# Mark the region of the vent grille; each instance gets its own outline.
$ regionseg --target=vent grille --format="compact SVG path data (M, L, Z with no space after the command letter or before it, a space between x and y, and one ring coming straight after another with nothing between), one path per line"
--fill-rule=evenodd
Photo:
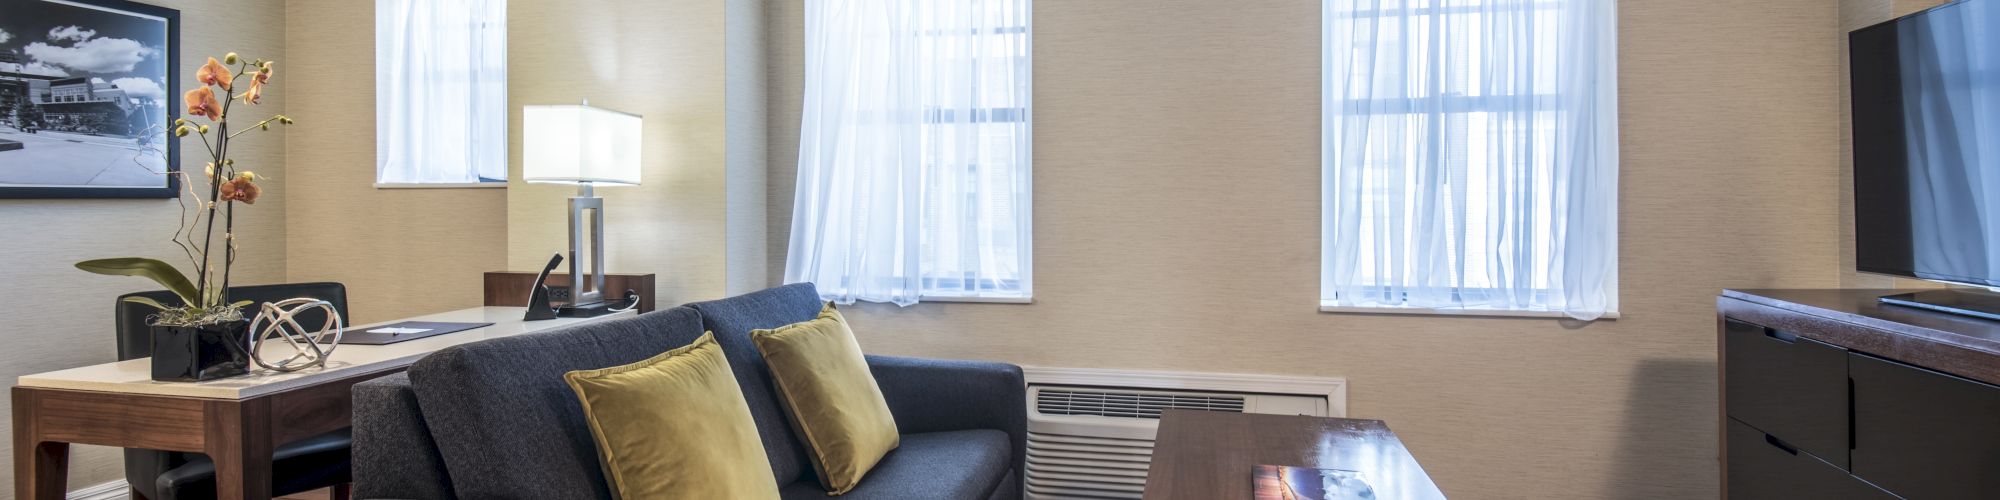
M1144 497L1147 474L1153 458L1154 440L1162 414L1169 410L1328 416L1345 380L1297 377L1026 367L1028 417L1025 455L1024 500L1139 500Z
M1152 440L1093 437L1030 432L1028 436L1027 471L1026 487L1031 498L1046 499L1136 499L1142 497L1153 446Z
M1045 388L1038 392L1036 404L1038 412L1048 415L1083 415L1125 418L1158 419L1164 410L1181 409L1243 413L1245 398L1239 395L1204 394Z

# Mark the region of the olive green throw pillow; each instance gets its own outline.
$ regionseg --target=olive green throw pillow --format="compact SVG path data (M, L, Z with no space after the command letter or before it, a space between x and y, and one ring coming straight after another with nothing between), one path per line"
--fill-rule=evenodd
M622 499L691 498L774 499L780 496L751 414L720 346L708 332L691 344L633 364L602 369L569 372L563 376L579 398L597 444L602 466L614 497Z
M872 376L855 337L840 314L829 304L816 319L769 330L754 330L749 334L769 366L770 373L795 429L805 440L822 487L831 495L840 495L852 490L884 456L899 445L898 432L886 402Z

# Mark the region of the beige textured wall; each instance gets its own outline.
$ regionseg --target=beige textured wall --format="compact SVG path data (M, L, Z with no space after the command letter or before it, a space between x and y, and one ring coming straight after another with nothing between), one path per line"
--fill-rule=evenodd
M1035 5L1036 304L938 304L856 307L850 316L867 350L880 353L988 359L1040 365L1347 376L1352 415L1389 421L1448 495L1458 498L1697 498L1717 492L1717 390L1713 297L1724 287L1831 287L1839 284L1839 109L1838 5L1822 0L1621 0L1621 319L1580 325L1552 320L1318 314L1318 2L1219 2L1200 0L1044 0ZM781 276L794 187L802 55L802 3L784 0L772 3L771 275Z
M374 1L287 0L283 31L290 51L278 74L287 78L293 98L289 114L297 118L285 154L290 167L287 175L289 240L287 278L293 281L337 281L346 283L353 322L374 322L482 304L482 272L505 269L507 194L501 189L375 189ZM533 68L515 68L511 74L534 73Z
M143 279L91 275L72 268L74 261L100 257L146 256L185 266L186 259L168 240L178 219L178 206L174 200L98 200L0 200L0 220L18 231L0 249L0 284L0 344L0 380L11 382L20 375L116 361L112 312L116 295L160 288ZM249 57L285 58L286 42L283 34L284 4L253 0L148 0L153 4L181 10L182 89L171 90L177 104L179 91L191 88L193 71L209 56L235 51ZM266 192L257 204L238 211L239 257L233 282L248 284L281 282L284 278L287 241L286 212L290 191L281 183L266 183ZM241 166L279 180L289 176L282 154L286 146L286 133L243 135L234 156ZM115 449L81 446L72 451L71 487L80 487L122 478L121 461ZM285 113L294 82L282 72L257 112ZM183 143L182 167L198 173L206 161L206 151L191 141ZM13 474L0 474L0 496L12 494ZM0 462L12 463L11 440L0 444L7 451ZM0 401L0 413L11 413L10 402ZM0 421L0 432L7 432L8 423Z
M660 299L665 304L724 295L729 281L763 282L762 72L733 73L725 82L725 58L761 69L762 50L725 50L725 6L734 31L761 35L762 1L698 2L684 0L612 1L515 0L509 11L510 178L519 179L521 105L590 101L595 105L647 116L643 186L600 189L607 205L607 264L610 271L658 273ZM374 161L372 2L292 2L288 29L301 70L316 78L294 132L302 137L287 153L301 171L293 180L313 189L294 200L292 222L326 227L293 233L292 280L330 279L348 283L357 321L381 320L479 304L479 274L493 269L538 270L549 254L566 248L565 201L575 188L513 181L507 189L380 190L372 188ZM746 90L726 121L725 88ZM729 263L724 255L756 256L741 265ZM748 124L724 133L725 121Z
M735 295L763 288L771 278L767 263L767 203L768 87L767 2L763 0L729 0L726 5L725 64L726 95L725 100L726 127L727 249L725 253L727 270L726 295Z
M669 304L724 296L728 287L732 215L763 227L753 214L728 214L732 194L764 199L763 193L732 186L731 180L756 179L751 173L731 172L733 139L727 137L726 117L757 111L754 107L726 113L725 37L726 11L749 12L730 2L682 0L517 0L510 4L510 104L513 114L511 183L506 193L507 261L514 269L540 269L550 254L567 248L566 200L576 189L566 185L528 184L520 181L520 108L525 105L575 103L587 98L592 105L645 116L641 186L598 188L606 203L607 271L617 273L656 273L658 303Z

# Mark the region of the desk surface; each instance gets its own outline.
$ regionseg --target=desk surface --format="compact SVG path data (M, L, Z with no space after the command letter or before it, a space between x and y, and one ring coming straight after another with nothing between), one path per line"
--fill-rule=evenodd
M1164 414L1158 430L1144 495L1147 500L1174 499L1252 499L1253 468L1260 464L1353 470L1362 472L1379 499L1444 499L1443 495L1383 421L1296 416L1172 410Z
M151 380L150 357L23 376L18 379L18 386L118 393L189 397L230 400L251 398L347 377L404 368L428 354L451 346L637 314L629 311L595 318L562 318L538 321L522 321L525 308L488 306L433 314L349 328L355 330L405 321L466 322L494 323L488 327L379 346L359 345L341 345L336 348L327 366L288 373L254 369L247 375L205 382L159 382Z

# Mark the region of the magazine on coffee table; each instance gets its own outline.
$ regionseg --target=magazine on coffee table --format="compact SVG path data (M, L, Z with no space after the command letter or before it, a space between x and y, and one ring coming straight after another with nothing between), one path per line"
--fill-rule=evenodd
M1254 467L1253 484L1253 498L1257 500L1372 500L1376 498L1374 491L1364 474L1359 471L1271 465L1259 465Z

